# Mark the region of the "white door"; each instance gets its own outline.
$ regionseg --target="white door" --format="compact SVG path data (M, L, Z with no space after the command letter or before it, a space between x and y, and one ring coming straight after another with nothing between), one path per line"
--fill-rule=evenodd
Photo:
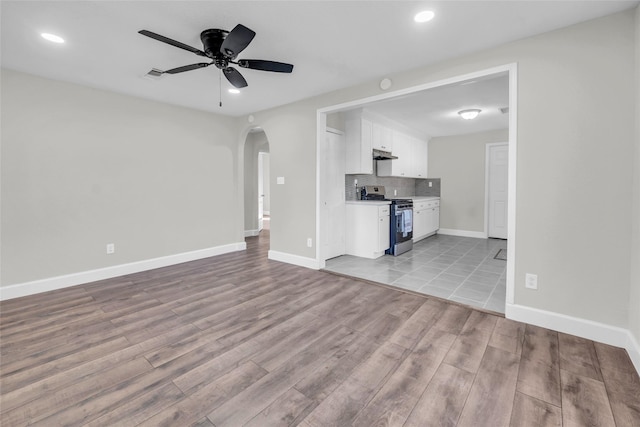
M503 239L507 239L507 224L508 170L508 144L487 144L487 163L488 225L488 237L498 238Z
M264 157L266 153L260 152L258 155L258 231L262 231L264 223Z
M324 260L345 254L345 175L345 145L343 135L327 130L324 145L321 149L320 176L321 230L321 256Z

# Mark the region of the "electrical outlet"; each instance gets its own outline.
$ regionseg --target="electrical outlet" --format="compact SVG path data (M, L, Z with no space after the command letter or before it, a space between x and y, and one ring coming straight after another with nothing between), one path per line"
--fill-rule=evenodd
M394 196L397 196L397 189L394 189Z
M312 246L312 238L308 238L307 241L307 247L311 248Z
M525 276L525 287L529 289L533 289L536 290L538 289L538 285L537 280L538 282L538 276L535 274L526 273Z
M115 244L111 243L110 243L106 245L106 253L109 254L113 254L115 251Z
M431 181L428 182L428 187L431 187L429 188L433 187L433 182Z

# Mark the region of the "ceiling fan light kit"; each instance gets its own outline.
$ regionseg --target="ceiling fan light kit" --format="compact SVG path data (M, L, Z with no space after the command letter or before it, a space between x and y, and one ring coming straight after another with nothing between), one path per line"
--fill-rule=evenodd
M217 29L208 29L201 32L200 37L203 46L202 50L193 47L153 32L141 29L138 33L181 49L186 50L204 58L208 58L211 62L196 63L179 67L164 71L153 69L148 74L158 77L163 74L175 74L190 71L215 65L232 85L238 89L248 86L248 84L240 72L229 64L237 65L242 68L282 73L291 73L294 65L273 61L254 59L243 59L235 61L236 57L247 47L257 33L239 23L232 31Z

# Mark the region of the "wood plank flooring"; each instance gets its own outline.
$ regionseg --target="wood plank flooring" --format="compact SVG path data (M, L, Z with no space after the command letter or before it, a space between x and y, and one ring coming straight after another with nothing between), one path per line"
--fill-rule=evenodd
M28 425L59 426L357 426L640 426L640 379L624 350L525 324L443 300L416 295L362 281L267 260L268 230L259 237L247 238L248 250L0 303L0 423L3 427Z

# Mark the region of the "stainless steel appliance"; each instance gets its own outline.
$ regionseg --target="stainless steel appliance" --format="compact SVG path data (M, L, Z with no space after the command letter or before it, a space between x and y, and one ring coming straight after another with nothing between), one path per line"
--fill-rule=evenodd
M361 189L361 200L388 200L391 202L390 223L390 248L385 251L388 254L396 256L411 250L413 246L413 201L410 199L387 199L385 195L385 186L363 186Z
M409 199L396 199L391 202L390 223L390 247L385 253L396 256L411 250L413 246L413 201Z

